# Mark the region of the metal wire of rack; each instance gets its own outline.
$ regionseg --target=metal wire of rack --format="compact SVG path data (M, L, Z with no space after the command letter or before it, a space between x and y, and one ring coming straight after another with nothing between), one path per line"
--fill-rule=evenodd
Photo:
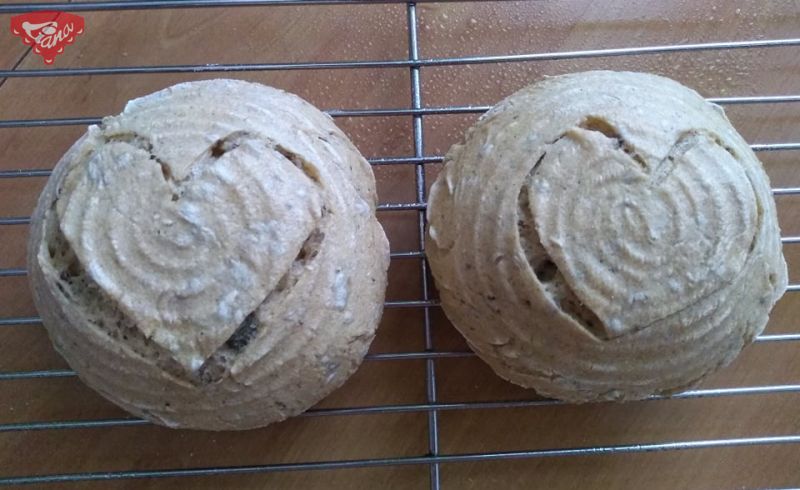
M666 45L506 55L421 58L419 49L417 3L398 0L380 0L376 3L405 3L408 50L407 59L312 62L123 66L15 70L0 70L0 78L146 74L151 73L230 73L254 71L316 70L379 68L408 69L411 90L408 108L333 109L326 111L333 117L409 116L412 124L413 154L409 156L370 158L371 165L408 165L414 168L414 203L380 203L378 212L415 211L417 215L418 250L392 253L392 260L418 260L421 280L418 300L386 301L386 308L412 308L422 310L423 351L369 354L367 361L404 360L425 360L426 403L312 409L301 416L309 417L422 412L427 413L428 453L424 455L258 465L87 472L35 475L0 476L0 485L37 484L168 477L208 476L305 470L324 470L405 465L425 465L429 467L431 489L440 489L440 464L461 462L588 455L640 453L743 446L800 444L800 434L580 447L456 454L440 454L438 416L441 411L532 407L562 405L560 401L539 399L506 401L458 402L440 402L437 398L436 359L472 357L473 352L436 350L431 327L431 310L438 306L432 292L424 250L426 195L426 165L441 163L443 156L426 154L423 134L425 116L455 114L480 114L490 107L473 105L431 107L423 104L421 71L426 67L524 62L719 50L783 47L800 47L800 38L739 40L726 42ZM375 2L348 0L112 0L96 2L27 3L0 5L0 15L41 10L84 11L249 6L358 4ZM0 423L0 433L135 426L150 424L142 419L124 417L92 420L70 420ZM670 399L690 399L800 393L800 384L771 385L691 390L675 395ZM0 128L43 127L96 124L101 117L57 118L0 120ZM726 105L799 103L800 94L710 98L714 103ZM76 373L67 369L23 371L0 370L0 381L73 377ZM750 146L757 152L800 151L800 140L775 143L755 143ZM49 176L50 169L25 169L0 170L0 179L19 179ZM37 316L0 317L0 327L30 327L41 323ZM755 342L791 343L800 341L800 332L760 335ZM29 216L0 216L0 227L29 224ZM0 279L25 276L25 268L0 268ZM800 195L800 187L773 188L774 196ZM784 245L800 244L800 236L783 236ZM790 284L788 294L800 291L800 284ZM652 397L651 401L662 400L666 397Z

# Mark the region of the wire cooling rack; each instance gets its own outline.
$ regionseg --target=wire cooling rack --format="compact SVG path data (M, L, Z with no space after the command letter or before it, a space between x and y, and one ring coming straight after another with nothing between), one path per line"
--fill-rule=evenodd
M440 465L465 462L595 455L611 455L751 446L769 446L800 443L800 433L764 436L691 440L670 440L665 442L579 446L566 448L464 453L444 453L440 451L440 412L558 406L561 402L542 399L527 399L508 401L442 402L437 397L437 359L474 356L467 350L437 350L434 345L431 315L437 306L424 254L426 194L426 166L442 162L442 155L425 154L424 125L427 116L483 113L489 106L466 105L426 106L422 102L423 85L420 71L432 67L617 57L670 53L745 50L757 48L800 47L800 38L734 40L725 42L692 43L505 55L421 58L416 2L393 2L386 0L378 3L405 3L408 57L403 59L312 62L160 65L0 70L0 78L56 77L102 75L228 73L261 71L322 70L380 68L408 69L410 79L409 107L405 108L332 109L327 111L332 117L408 116L412 123L413 155L398 157L383 156L370 159L372 166L407 165L414 168L414 201L405 203L380 203L379 212L409 211L416 212L417 250L392 253L392 260L415 260L419 262L419 299L387 302L386 308L407 308L421 310L424 351L370 353L368 361L424 360L426 403L373 405L341 408L315 408L302 416L308 417L423 412L427 414L427 455L234 466L193 467L152 470L99 471L50 474L14 474L13 465L0 469L0 485L39 484L170 477L207 477L225 475L412 465L428 466L430 489L440 489ZM40 10L87 11L248 6L358 4L371 2L340 0L315 1L293 0L119 0L94 2L0 4L0 15ZM16 422L0 424L0 433L50 431L148 425L146 421L133 418L94 419ZM677 400L800 393L800 384L770 384L751 386L691 390L674 396ZM18 128L98 124L100 117L69 117L33 119L1 119L0 128ZM721 105L784 104L800 102L800 95L717 96L709 100ZM60 378L75 376L73 371L62 369L18 371L4 369L0 358L0 381ZM22 179L49 176L48 169L0 169L0 179ZM800 141L751 144L755 152L779 152L800 150ZM761 334L756 343L800 343L799 333ZM0 317L0 327L20 327L41 324L37 316ZM0 220L0 238L4 227L29 224L29 216L2 216ZM25 268L1 268L0 279L25 276ZM800 187L773 188L775 196L800 195ZM800 244L800 236L782 236L783 244ZM790 284L787 295L800 291L800 284ZM7 392L0 384L0 393Z

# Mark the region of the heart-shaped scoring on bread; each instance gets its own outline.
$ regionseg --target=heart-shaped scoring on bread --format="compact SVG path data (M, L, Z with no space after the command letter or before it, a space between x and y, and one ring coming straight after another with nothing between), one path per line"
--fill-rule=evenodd
M647 327L695 303L733 281L742 270L756 236L761 212L750 181L731 150L720 145L718 136L700 131L688 131L679 138L663 158L653 161L642 156L608 123L597 117L589 117L583 124L567 131L545 149L524 187L541 244L578 301L599 319L599 324L587 325L601 338L609 339Z
M323 199L312 163L295 164L299 159L266 138L239 131L218 140L208 147L195 149L198 156L187 166L175 166L153 153L153 145L146 137L132 133L110 134L102 132L103 142L85 166L75 166L65 178L57 210L63 233L91 277L145 335L165 349L188 371L196 371L229 338L248 315L262 303L290 268L303 245L323 217Z

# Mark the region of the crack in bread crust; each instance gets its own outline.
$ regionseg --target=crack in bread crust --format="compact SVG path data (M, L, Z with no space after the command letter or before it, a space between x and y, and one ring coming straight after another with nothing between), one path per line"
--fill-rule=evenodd
M538 167L545 157L546 151L538 160L531 171L526 182L521 188L518 196L517 209L517 230L520 245L531 269L543 288L550 301L591 335L601 340L607 340L606 332L599 318L577 298L565 278L542 245L535 227L534 219L531 211L529 199L529 183Z

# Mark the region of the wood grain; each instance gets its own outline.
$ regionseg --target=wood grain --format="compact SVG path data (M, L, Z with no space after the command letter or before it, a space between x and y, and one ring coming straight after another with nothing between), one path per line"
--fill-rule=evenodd
M73 67L407 58L406 9L402 5L242 8L84 13L87 31L55 61L55 68ZM260 430L230 433L177 431L151 426L0 432L0 476L239 465L425 455L428 451L427 418L424 412L349 416L301 417ZM800 9L795 1L725 2L674 0L666 2L547 1L422 4L418 7L421 57L438 57L562 51L647 45L799 37ZM799 394L771 394L704 399L440 412L441 453L452 454L800 434ZM800 444L442 464L442 488L752 488L800 486ZM710 96L800 94L800 49L791 47L572 60L435 67L421 69L424 106L490 104L543 76L594 68L644 70L671 76ZM96 116L118 113L126 101L177 82L218 77L218 73L10 78L0 85L0 119ZM297 93L324 109L409 107L410 89L408 68L237 72L228 76L270 84ZM427 466L392 466L379 468L47 485L47 488L428 488ZM127 416L73 378L0 381L0 423L101 419ZM424 360L366 361L356 375L319 407L338 407L426 403ZM755 344L733 364L705 382L703 388L800 384L800 342ZM534 399L536 394L504 382L477 358L437 359L438 395L442 402ZM0 169L51 168L85 127L0 128ZM749 142L800 142L800 103L727 106L728 116ZM346 117L336 120L367 157L413 155L411 117ZM39 325L0 327L0 372L66 368ZM424 350L421 310L387 310L371 352L410 352ZM0 216L29 216L45 178L0 179ZM442 154L461 137L476 115L425 116L425 153ZM415 198L413 165L375 167L381 202L413 202ZM391 266L388 300L421 299L419 260L398 258ZM418 250L417 212L385 212L380 215L395 252ZM0 278L0 317L35 315L24 277ZM759 154L775 187L800 186L797 150ZM0 268L23 267L27 226L0 226ZM800 293L788 293L775 309L767 333L800 333ZM467 346L438 309L431 310L436 350L467 350ZM800 235L800 197L777 198L783 235ZM0 36L0 67L13 68L26 49L5 30ZM791 282L800 283L800 245L785 245ZM45 68L39 57L27 55L18 69ZM438 172L438 164L425 169L429 184Z

